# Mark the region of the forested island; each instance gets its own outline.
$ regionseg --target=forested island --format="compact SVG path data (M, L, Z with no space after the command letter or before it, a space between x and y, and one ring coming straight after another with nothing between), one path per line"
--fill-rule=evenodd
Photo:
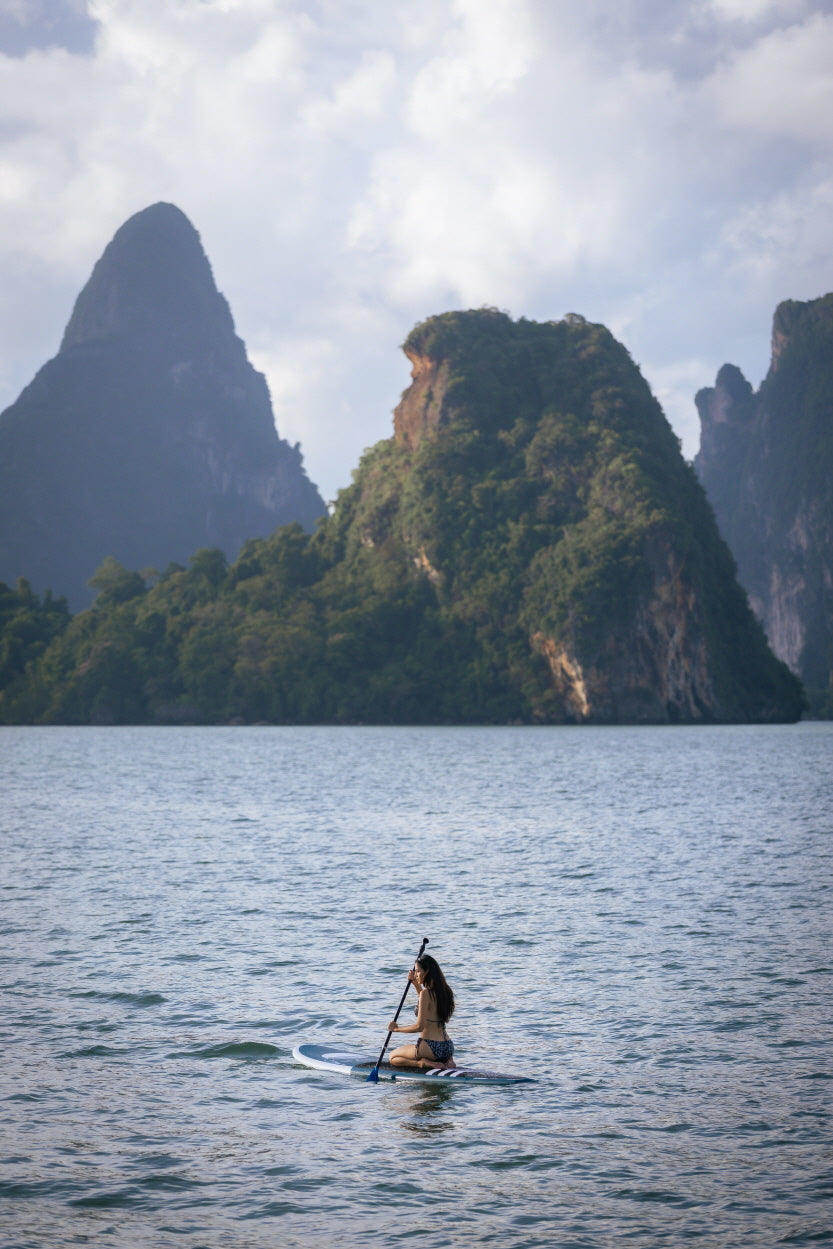
M334 508L310 535L296 523L247 542L231 564L220 549L206 548L160 571L129 569L108 557L93 578L94 604L73 617L62 601L34 593L24 580L0 593L0 719L6 723L666 723L791 721L800 717L805 699L798 679L773 654L735 576L734 564L703 491L661 409L627 351L605 328L575 316L541 324L484 309L435 316L414 329L404 344L414 378L395 412L394 435L368 450Z

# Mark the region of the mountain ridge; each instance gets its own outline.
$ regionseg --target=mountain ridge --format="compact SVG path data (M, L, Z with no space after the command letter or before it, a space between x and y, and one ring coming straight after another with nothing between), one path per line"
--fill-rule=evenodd
M757 393L734 365L723 365L713 387L700 390L695 399L701 423L701 446L694 463L736 561L740 579L776 653L805 682L815 713L833 714L833 293L810 301L783 301L773 315L771 365Z
M304 471L300 451L277 436L266 379L250 365L227 302L217 289L197 232L178 207L160 202L132 216L114 235L78 296L58 350L0 418L0 578L11 583L22 574L36 590L67 596L75 609L92 601L88 582L107 555L138 568L187 560L199 547L217 545L233 559L246 540L297 519L309 530L327 509Z
M219 551L197 551L190 566L150 580L111 561L96 576L99 595L91 609L73 619L0 706L5 718L40 722L511 723L548 724L764 722L798 719L803 705L800 684L772 654L734 574L734 565L703 492L654 396L626 350L606 329L574 315L558 322L515 321L492 308L440 314L414 328L404 346L415 375L395 411L393 435L365 452L348 486L311 537L293 525L247 543L230 568Z

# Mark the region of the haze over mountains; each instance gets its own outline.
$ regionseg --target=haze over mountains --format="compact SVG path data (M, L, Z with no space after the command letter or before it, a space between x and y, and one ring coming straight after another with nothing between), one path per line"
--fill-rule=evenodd
M185 563L201 547L219 547L232 560L248 538L268 535L278 526L296 520L309 530L327 509L304 471L300 451L278 437L265 378L250 365L225 300L218 291L196 230L177 207L160 202L131 217L116 233L79 296L59 350L0 418L0 580L12 584L23 575L37 591L66 596L74 611L87 605L94 595L87 583L107 555L132 568L164 570L171 561Z
M575 723L768 721L798 718L803 694L787 663L823 698L830 681L832 298L778 309L772 369L758 397L732 365L721 370L716 388L698 395L704 438L697 464L760 618L784 664L774 657L737 581L733 561L691 466L637 367L609 331L576 315L542 325L487 309L434 316L413 330L404 344L414 378L395 412L393 435L366 453L331 517L303 469L300 452L277 437L266 382L249 364L194 228L175 206L159 203L131 218L117 233L80 294L59 351L0 420L0 580L28 579L15 590L0 586L0 720L47 722L492 722ZM91 600L90 577L99 596L75 620L43 590L67 595L74 610Z
M833 714L833 294L808 302L786 301L777 307L773 322L771 367L756 393L738 368L729 364L720 369L714 387L701 390L696 398L702 428L701 445L694 464L715 510L721 530L737 561L738 575L775 651L803 681L815 713Z
M370 723L657 723L792 720L802 712L801 686L773 655L747 602L705 496L664 415L626 350L606 329L576 316L540 325L484 309L433 317L410 333L404 348L413 366L413 382L395 412L394 435L365 453L352 483L310 538L293 525L247 543L231 568L219 552L198 552L188 570L171 570L152 583L111 560L96 577L100 593L92 609L65 623L38 611L24 593L0 603L8 636L23 643L41 628L43 654L9 672L0 715L15 721L87 723L280 722Z

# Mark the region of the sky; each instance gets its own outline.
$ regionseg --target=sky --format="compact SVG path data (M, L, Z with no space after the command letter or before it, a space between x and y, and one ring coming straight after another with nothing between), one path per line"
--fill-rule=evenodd
M400 345L414 325L432 314L486 305L541 322L577 313L608 326L640 366L691 459L700 439L693 395L727 362L737 364L756 388L768 370L773 309L784 299L810 299L833 291L833 0L244 0L0 0L0 411L56 351L76 297L113 233L130 215L160 200L175 203L195 225L253 363L267 376L280 436L301 444L308 473L329 501L347 484L363 450L392 432L392 412L410 376Z

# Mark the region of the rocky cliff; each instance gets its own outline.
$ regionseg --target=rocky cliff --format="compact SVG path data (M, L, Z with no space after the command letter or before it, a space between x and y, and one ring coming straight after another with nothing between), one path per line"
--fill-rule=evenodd
M248 538L268 535L279 525L297 520L310 529L326 508L304 472L300 452L277 436L266 381L250 364L224 297L218 292L197 232L178 208L161 202L135 215L115 234L78 298L59 351L0 418L0 580L12 583L24 575L36 590L66 595L75 609L91 601L88 581L107 555L133 568L165 568L170 561L185 562L200 547L218 547L233 559Z
M805 303L790 301L778 306L773 321L771 369L756 393L736 367L727 364L719 371L714 388L701 390L695 398L701 422L701 446L694 463L737 563L738 575L775 651L805 683L814 711L833 713L833 294Z
M366 455L352 488L341 498L330 528L341 531L345 559L360 546L381 551L394 542L407 552L414 568L430 580L445 611L472 624L484 650L501 661L522 690L526 717L577 722L679 722L792 718L801 704L795 684L773 658L734 578L732 562L694 475L685 464L667 421L625 349L602 327L575 316L544 326L485 310L434 317L413 331L403 347L412 365L412 382L394 413L394 439Z
M575 317L540 325L486 309L436 316L413 330L405 345L415 376L395 413L394 436L369 449L336 507L310 538L292 525L246 545L230 569L210 550L152 583L112 562L97 575L100 594L92 608L66 624L44 603L39 626L47 647L36 664L16 668L0 701L0 719L51 722L214 722L227 720L336 723L684 723L795 720L803 707L799 682L772 654L742 590L705 495L649 389L624 348L602 327ZM11 630L36 613L23 590L6 606Z

